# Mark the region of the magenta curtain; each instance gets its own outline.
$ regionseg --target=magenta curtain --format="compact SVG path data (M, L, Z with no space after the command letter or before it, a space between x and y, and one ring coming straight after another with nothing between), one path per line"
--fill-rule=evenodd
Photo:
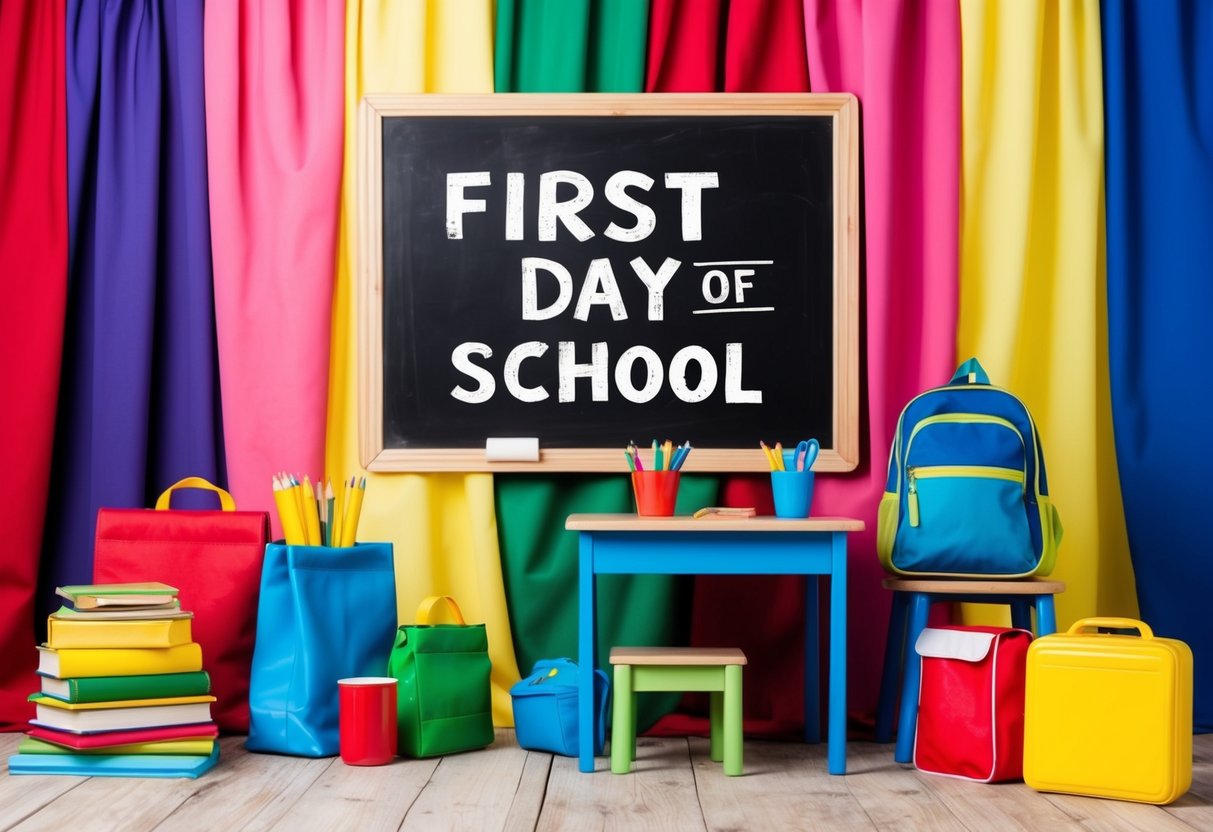
M281 534L272 498L271 475L284 469L317 479L323 474L332 288L334 282L343 143L344 3L339 0L296 0L284 3L207 3L205 15L206 115L216 314L228 480L239 508L269 510L276 536Z
M958 296L961 67L959 7L952 3L926 4L903 0L875 5L853 0L805 0L805 13L811 87L814 92L852 92L860 98L862 131L865 279L861 319L865 328L862 389L866 391L863 421L868 431L861 449L861 467L848 477L821 477L813 513L859 517L866 521L868 531L851 539L849 611L855 626L850 629L850 706L866 717L873 714L890 599L879 583L884 575L875 555L876 509L884 487L888 456L899 413L908 400L924 389L947 382L954 369Z

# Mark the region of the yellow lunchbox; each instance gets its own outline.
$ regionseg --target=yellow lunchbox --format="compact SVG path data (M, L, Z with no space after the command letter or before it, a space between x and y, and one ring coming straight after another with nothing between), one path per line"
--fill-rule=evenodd
M1183 641L1156 637L1145 623L1127 618L1089 618L1076 621L1066 633L1039 637L1029 647L1026 674L1024 780L1033 789L1159 804L1171 803L1190 788L1192 767L1193 653ZM1140 636L1093 632L1095 628L1136 629Z

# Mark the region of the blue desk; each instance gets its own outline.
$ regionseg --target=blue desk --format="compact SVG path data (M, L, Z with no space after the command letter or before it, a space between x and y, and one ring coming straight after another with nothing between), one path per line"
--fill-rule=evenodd
M828 706L828 771L832 774L846 773L846 545L848 532L864 530L864 521L845 518L813 518L798 520L761 517L736 520L642 517L632 514L575 514L568 517L565 529L579 532L579 767L582 772L594 771L593 742L595 718L592 693L596 638L596 575L605 574L806 574L805 667L805 741L820 742L818 667L818 575L830 576L829 671Z

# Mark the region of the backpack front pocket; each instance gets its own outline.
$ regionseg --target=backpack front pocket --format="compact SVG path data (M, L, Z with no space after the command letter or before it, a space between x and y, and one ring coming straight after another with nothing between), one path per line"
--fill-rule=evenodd
M1012 575L1029 573L1037 566L1025 512L1023 471L992 466L938 465L909 468L907 472L907 518L898 531L895 567L904 572Z

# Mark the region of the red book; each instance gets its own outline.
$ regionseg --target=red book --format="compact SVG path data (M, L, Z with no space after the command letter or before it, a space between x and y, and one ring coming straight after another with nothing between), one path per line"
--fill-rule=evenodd
M187 738L212 738L218 736L218 728L213 722L204 724L184 725L112 731L95 734L77 734L31 725L27 732L28 736L61 746L78 749L107 747L120 745Z

